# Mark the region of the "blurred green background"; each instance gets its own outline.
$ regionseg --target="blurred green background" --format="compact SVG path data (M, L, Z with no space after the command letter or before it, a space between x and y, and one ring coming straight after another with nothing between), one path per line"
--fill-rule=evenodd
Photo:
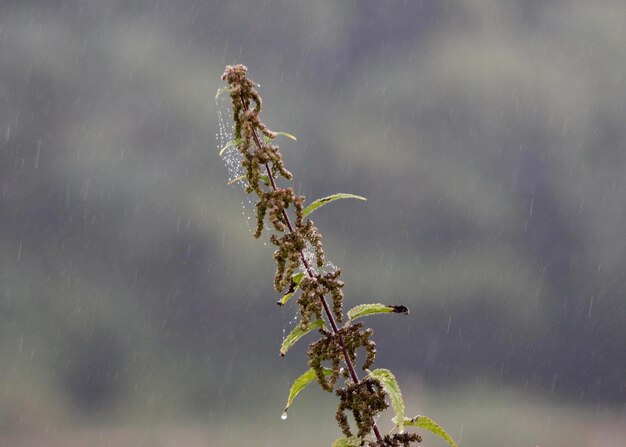
M366 195L368 202L340 201L313 215L324 236L326 255L344 270L346 306L367 302L406 304L412 311L408 317L370 319L379 349L377 366L393 369L403 389L409 414L427 414L442 423L462 446L626 446L626 4L621 0L238 1L149 0L7 1L0 2L0 446L328 446L339 434L334 422L334 397L312 388L299 397L285 423L279 418L291 381L305 369L305 342L282 360L277 351L284 333L292 328L296 308L278 309L272 285L272 248L252 239L246 221L252 210L240 188L227 186L228 174L219 152L216 93L225 64L246 63L265 100L264 121L273 129L297 134L299 142L283 141L282 152L298 192L312 199L340 191ZM426 437L424 445L441 446L439 441Z

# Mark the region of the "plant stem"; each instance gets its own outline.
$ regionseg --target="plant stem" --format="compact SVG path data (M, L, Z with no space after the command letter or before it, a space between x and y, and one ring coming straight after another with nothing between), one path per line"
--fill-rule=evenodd
M360 381L355 368L350 358L342 337L334 317L323 295L320 295L319 297L334 334L337 338L343 353L345 362L353 382L358 385ZM300 250L300 255L302 262L309 277L319 279L319 275L310 265L305 255L303 250ZM277 191L275 180L268 163L265 164L266 171L272 187L273 191ZM283 209L282 214L290 233L294 233L294 229L287 212ZM375 435L378 441L382 443L383 439L377 426L375 420L372 427ZM258 148L261 149L261 144L257 134L256 129L252 128L253 137ZM245 102L243 96L241 96L242 103L245 108Z

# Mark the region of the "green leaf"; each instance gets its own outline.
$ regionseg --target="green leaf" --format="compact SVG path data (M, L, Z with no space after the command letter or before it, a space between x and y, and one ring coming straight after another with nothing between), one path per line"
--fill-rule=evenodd
M215 98L216 102L218 100L219 96L226 91L230 90L229 89L229 86L225 86L220 88L219 88L216 93Z
M374 370L369 373L369 376L379 380L383 387L390 397L392 406L396 414L396 421L403 421L397 424L400 431L403 431L404 415L404 410L405 408L400 388L393 374L388 370L383 368Z
M358 305L351 309L347 313L349 320L353 320L364 316L382 313L401 313L405 315L409 313L408 309L404 306L390 305L386 305L378 303L374 304L364 304Z
M303 215L306 216L321 206L335 200L342 199L350 198L362 200L368 200L361 196L356 195L347 193L338 193L336 194L319 199L316 200L307 206L303 211Z
M447 432L431 419L425 416L419 415L413 418L404 418L403 425L406 426L411 426L423 428L428 430L445 440L449 444L453 447L458 447L454 440L449 436ZM399 428L400 426L397 422L397 418L393 418L392 420Z
M244 141L243 138L237 138L237 139L229 141L224 147L222 147L219 153L220 156L222 156L225 151L231 147L235 147L239 145Z
M340 438L334 441L332 445L332 447L359 447L363 441L358 437L352 436L354 437L344 438Z
M274 132L274 136L283 136L291 139L295 141L297 141L297 138L293 135L286 132ZM266 135L265 134L264 139L265 143L269 143L273 138Z
M293 140L293 141L297 141L297 138L293 135L286 132L275 132L276 136L283 136Z
M289 292L282 297L278 302L277 300L277 304L282 306L283 305L292 297L297 289L296 287L293 292Z
M306 329L302 329L299 324L286 336L282 343L280 351L280 356L285 356L286 352L301 338L305 335L314 330L322 328L324 324L324 320L320 319L309 324Z
M295 380L290 390L286 406L284 410L285 415L295 397L315 379L316 379L316 375L315 370L311 368ZM324 368L324 375L327 376L331 374L332 370L328 368Z
M287 292L277 303L279 305L284 305L293 295L299 288L299 284L305 273L301 272L292 276L291 281L289 288Z

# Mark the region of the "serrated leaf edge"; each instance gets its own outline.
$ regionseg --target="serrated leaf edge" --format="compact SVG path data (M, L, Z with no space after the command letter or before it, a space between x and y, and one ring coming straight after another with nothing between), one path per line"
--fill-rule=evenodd
M392 406L396 414L395 419L402 422L396 424L401 432L403 430L404 418L404 412L405 408L400 388L395 376L388 369L380 368L369 372L369 376L374 378L380 381L383 387L388 394L390 398Z
M389 305L378 303L374 303L370 304L361 304L356 306L349 310L347 314L349 320L354 320L361 317L383 313L395 313L408 314L409 310L405 306L393 305Z

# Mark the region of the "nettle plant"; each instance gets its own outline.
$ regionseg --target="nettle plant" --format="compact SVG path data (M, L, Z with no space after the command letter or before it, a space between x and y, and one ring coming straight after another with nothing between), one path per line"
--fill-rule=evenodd
M296 379L290 390L282 418L286 420L288 409L299 392L315 381L325 390L336 395L339 399L336 420L344 436L333 443L333 447L390 447L409 446L422 440L420 434L404 431L408 427L421 427L439 435L454 447L455 443L446 432L433 421L425 416L405 417L405 407L399 386L393 374L387 369L370 369L375 362L376 346L372 338L373 330L356 321L365 316L385 313L408 314L406 306L379 304L361 304L349 310L345 319L343 311L343 283L340 279L341 269L326 261L320 232L308 216L320 207L335 200L347 198L366 199L352 194L337 194L317 200L305 206L305 197L295 194L293 188L279 186L292 180L292 175L285 167L278 146L274 144L275 137L283 136L296 140L288 133L271 131L259 118L262 102L255 85L247 76L247 68L242 65L227 66L222 78L228 85L218 90L217 97L228 90L232 103L233 128L231 140L222 148L220 155L237 164L235 171L240 173L230 183L239 183L256 201L256 226L252 236L260 238L269 221L270 241L276 248L274 255L276 266L273 286L282 296L277 303L282 306L296 296L299 309L299 323L283 340L280 350L281 357L302 337L314 331L318 331L319 339L310 344L307 355L310 369ZM380 414L391 406L396 415L392 419L394 426L390 433L383 435L376 422ZM363 361L356 355L359 349L365 353ZM366 373L361 378L357 372L357 365Z

